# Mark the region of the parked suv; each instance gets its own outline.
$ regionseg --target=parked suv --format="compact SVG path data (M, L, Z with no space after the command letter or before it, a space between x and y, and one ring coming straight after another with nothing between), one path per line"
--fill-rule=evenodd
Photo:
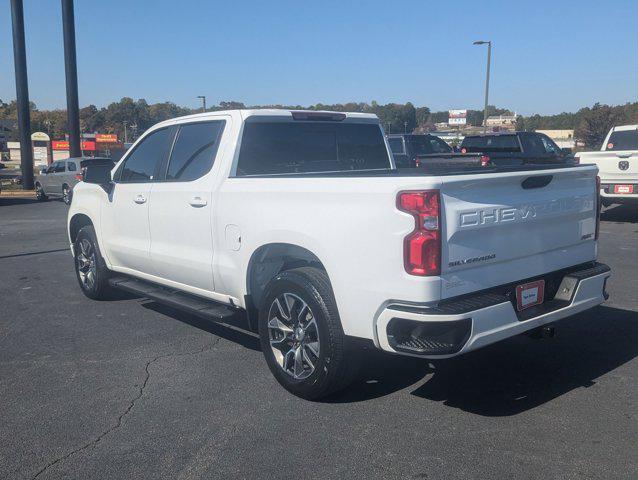
M71 158L56 161L47 167L42 169L35 178L36 198L41 201L46 201L49 196L57 197L61 197L66 204L70 203L73 188L78 181L82 180L82 171L88 165L108 165L112 166L112 162L109 158L93 157L82 157L78 158Z
M597 263L598 201L595 166L550 165L513 167L505 171L461 166L440 176L417 168L396 169L378 120L373 114L278 110L237 110L204 113L166 121L149 129L112 169L89 165L83 181L77 184L68 216L68 233L80 289L91 299L107 299L114 288L127 290L206 318L222 320L243 311L250 327L258 331L264 357L275 378L288 390L305 398L318 398L345 387L353 377L361 344L397 354L436 359L459 355L589 309L604 301L608 266Z
M574 163L574 158L571 149L558 147L554 141L546 135L536 132L499 132L465 136L460 147L462 154L483 154L485 166L504 166L538 164L557 164Z

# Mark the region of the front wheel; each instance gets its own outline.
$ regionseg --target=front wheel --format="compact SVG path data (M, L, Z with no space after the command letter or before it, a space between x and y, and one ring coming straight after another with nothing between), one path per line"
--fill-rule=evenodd
M112 294L112 289L108 282L110 273L101 255L93 226L89 225L84 227L79 231L74 245L75 267L76 275L82 292L88 297L95 300L101 300L110 298Z
M36 184L36 198L37 200L42 202L48 200L48 196L45 193L41 185L40 184Z
M303 267L282 272L273 278L267 286L259 316L259 331L261 346L268 366L279 383L290 392L305 399L315 400L340 390L349 385L357 370L355 355L348 346L346 337L342 329L333 293L325 271L310 267Z

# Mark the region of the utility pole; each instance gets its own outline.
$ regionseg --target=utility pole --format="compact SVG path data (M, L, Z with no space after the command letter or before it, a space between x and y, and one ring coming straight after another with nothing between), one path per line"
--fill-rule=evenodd
M26 55L24 27L23 4L22 0L11 0L12 25L14 57L18 124L20 141L22 185L23 190L30 190L34 188L33 169L33 156L31 140L31 132Z
M127 130L128 121L123 121L124 131L124 143L128 143L128 139Z
M407 134L407 126L408 122L406 121L404 121L404 133Z
M484 129L484 133L488 132L487 131L487 124L488 104L489 88L490 72L491 54L491 50L492 46L491 41L476 41L472 43L475 45L482 45L487 44L488 48L487 53L487 63L486 76L485 93L484 114L483 123Z
M196 97L202 100L203 107L202 105L202 112L206 112L206 96L204 95L200 95Z
M67 120L69 132L69 151L71 157L81 157L81 152L79 118L78 88L77 75L76 50L73 0L61 0L62 6L65 70L66 78L67 112Z

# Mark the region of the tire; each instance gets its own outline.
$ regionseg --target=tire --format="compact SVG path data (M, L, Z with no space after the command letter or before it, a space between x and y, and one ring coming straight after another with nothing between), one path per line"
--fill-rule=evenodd
M71 203L71 196L70 189L68 185L64 184L62 187L62 199L65 204L68 205Z
M357 371L356 352L350 348L342 328L329 280L325 272L314 267L302 267L285 271L275 276L267 286L259 313L259 333L262 350L269 368L276 379L284 388L295 395L308 400L316 400L347 387L352 381Z
M36 185L36 199L39 201L43 202L48 200L48 196L47 196L42 188L42 187L39 183L37 184Z
M113 291L108 282L110 273L101 255L93 226L87 225L80 229L74 244L74 259L76 276L82 292L88 297L95 300L105 300L111 298Z

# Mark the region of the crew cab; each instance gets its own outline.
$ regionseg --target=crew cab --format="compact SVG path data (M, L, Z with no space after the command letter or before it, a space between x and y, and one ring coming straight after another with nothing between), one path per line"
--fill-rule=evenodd
M608 266L597 263L598 203L595 166L554 165L497 167L467 166L439 175L416 169L397 169L377 117L370 114L279 110L234 110L198 114L165 121L147 130L112 169L89 165L82 182L76 185L68 216L68 233L80 289L91 299L108 299L115 288L127 290L207 318L228 321L229 315L245 315L249 328L258 331L266 363L281 385L302 398L317 399L347 386L355 373L361 347L375 347L387 352L432 359L456 356L578 313L604 302Z
M522 131L520 132L497 132L465 136L460 146L461 154L483 154L483 165L495 165L499 166L510 165L548 164L558 164L573 163L574 159L571 149L558 147L554 141L543 133Z
M638 204L638 125L614 126L607 134L600 151L588 152L580 152L575 155L581 163L594 164L598 167L601 184L600 194L604 205L628 203Z

